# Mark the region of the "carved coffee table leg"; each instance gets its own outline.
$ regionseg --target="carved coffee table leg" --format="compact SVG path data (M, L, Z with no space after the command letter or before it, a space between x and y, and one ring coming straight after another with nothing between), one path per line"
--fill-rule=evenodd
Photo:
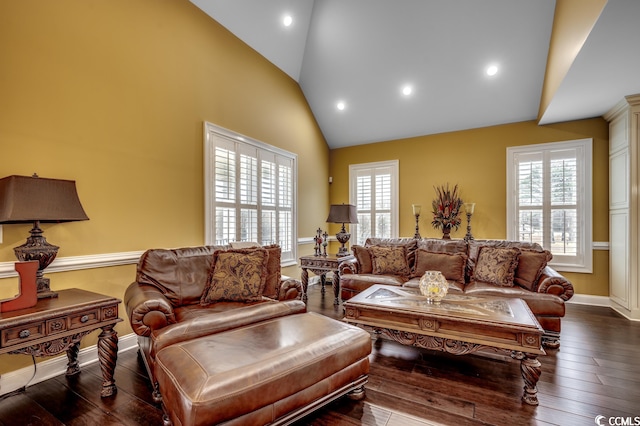
M541 364L537 359L537 355L528 353L517 352L513 352L512 357L521 360L521 373L525 383L522 399L524 402L530 405L537 405L539 404L537 396L537 383L541 374Z
M303 289L304 294L303 297L303 301L307 302L307 298L308 278L308 272L306 268L302 268L301 275L301 281Z
M323 272L322 274L320 274L321 289L321 293L324 297L325 292L326 276L325 272L324 274Z
M103 382L101 394L102 397L106 397L114 395L117 391L114 378L114 372L116 364L118 347L118 339L117 334L113 329L114 325L108 325L103 327L98 340L98 355L103 378Z
M78 359L79 347L80 342L76 342L76 343L72 345L68 348L66 352L68 360L68 364L66 372L67 376L78 374L80 371Z

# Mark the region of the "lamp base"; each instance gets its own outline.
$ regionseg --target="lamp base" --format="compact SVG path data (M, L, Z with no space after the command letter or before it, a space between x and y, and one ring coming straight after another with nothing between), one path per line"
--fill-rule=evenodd
M336 238L341 244L341 246L337 254L338 257L348 256L349 254L348 250L345 245L348 241L350 238L350 233L346 232L346 230L343 224L340 232L336 234Z
M26 243L13 249L17 259L23 262L30 261L39 261L39 266L36 275L37 291L38 299L57 297L58 294L50 290L50 279L43 277L43 270L56 258L59 247L48 243L42 235L43 231L39 227L39 222L34 222L34 225L30 232L31 236L27 238Z

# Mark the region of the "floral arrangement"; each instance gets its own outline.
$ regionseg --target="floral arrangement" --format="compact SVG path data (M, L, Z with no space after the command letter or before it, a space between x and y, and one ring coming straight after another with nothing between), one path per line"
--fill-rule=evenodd
M437 197L432 202L432 209L433 217L432 226L437 229L453 228L457 230L461 223L460 214L463 201L458 195L458 185L456 184L451 191L448 184L437 187L434 187Z

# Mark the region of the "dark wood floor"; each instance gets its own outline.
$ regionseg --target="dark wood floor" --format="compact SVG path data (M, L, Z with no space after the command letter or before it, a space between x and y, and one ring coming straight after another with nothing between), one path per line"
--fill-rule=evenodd
M562 333L561 348L541 357L542 375L538 384L540 405L533 407L520 403L523 385L518 362L502 357L486 357L478 355L456 356L421 350L386 341L376 342L371 358L371 372L365 401L357 402L342 398L301 421L297 425L361 425L394 426L443 425L594 425L596 416L634 418L640 416L640 323L628 321L608 308L568 305ZM119 355L116 372L117 396L110 398L100 399L101 374L97 363L84 369L80 375L70 378L60 376L29 387L26 392L0 399L0 425L160 425L162 412L152 401L150 387L142 364L134 350ZM342 317L342 306L334 307L330 288L323 298L317 285L309 290L309 309L338 319Z

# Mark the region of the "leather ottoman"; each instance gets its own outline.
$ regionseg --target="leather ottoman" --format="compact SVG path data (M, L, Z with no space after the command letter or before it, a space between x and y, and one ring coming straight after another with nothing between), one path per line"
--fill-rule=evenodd
M165 413L165 424L186 425L210 425L214 424L241 425L288 424L333 400L347 393L356 400L364 397L364 385L368 379L371 339L368 333L354 326L313 313L303 313L278 318L169 346L159 351L156 357L156 371Z

